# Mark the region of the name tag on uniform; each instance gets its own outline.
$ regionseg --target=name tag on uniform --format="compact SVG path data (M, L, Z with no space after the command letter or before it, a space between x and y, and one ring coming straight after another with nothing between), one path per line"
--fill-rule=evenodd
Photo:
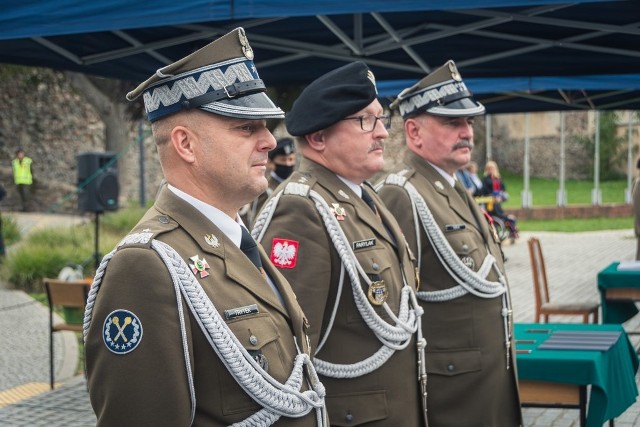
M228 321L236 318L245 316L260 313L256 304L246 306L230 309L224 311L225 317Z
M374 238L370 239L358 241L353 242L353 249L355 250L367 248L371 247L376 245L376 240L377 239Z
M445 226L445 230L448 232L462 230L466 228L466 225L464 224L446 224Z

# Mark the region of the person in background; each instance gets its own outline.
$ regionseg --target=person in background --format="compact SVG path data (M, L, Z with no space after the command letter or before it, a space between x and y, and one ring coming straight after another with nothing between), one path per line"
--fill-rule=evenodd
M464 166L456 171L456 178L464 187L472 197L475 191L475 186L470 174L466 166Z
M636 260L640 260L640 156L637 160L637 175L635 179L632 194L632 199L634 214L635 221L634 225L634 229L635 235L637 239L637 245Z
M470 161L474 135L473 124L474 117L485 113L485 107L476 101L464 83L454 61L448 61L414 85L402 91L391 105L391 109L398 109L404 120L404 132L408 149L404 164L387 176L378 187L380 197L397 219L412 251L418 258L420 285L418 297L423 308L422 329L427 342L427 410L429 425L433 427L475 426L516 427L522 424L513 338L513 325L508 284L499 243L483 213L460 182L455 179L455 173Z
M157 200L135 227L100 264L89 294L84 325L88 390L98 426L180 426L279 425L307 427L328 425L324 404L324 389L311 362L307 322L291 288L239 221L238 209L266 190L267 152L277 146L265 120L284 117L284 112L271 101L253 63L253 52L243 29L239 27L188 56L162 68L126 96L131 101L142 95L167 184L160 188Z
M20 197L21 205L21 209L24 213L29 209L31 192L33 183L32 159L26 155L24 150L21 148L16 149L16 156L12 161L12 166L14 181Z
M478 164L474 161L470 161L466 168L470 176L472 183L472 187L473 191L470 195L475 196L480 195L482 190L483 184L481 179L478 175Z
M508 194L506 190L506 186L500 175L498 164L494 161L488 161L485 166L485 173L482 181L483 185L480 195L491 196L493 199L493 203L487 204L487 211L491 216L495 216L501 219L509 230L509 235L513 241L519 237L519 232L517 226L517 220L514 215L506 214L502 207L502 203L508 199Z
M268 152L269 160L267 165L267 169L269 173L267 177L268 183L268 187L266 191L241 209L240 214L245 225L251 230L257 214L264 203L277 187L282 182L291 175L295 168L296 162L295 145L293 139L289 137L285 137L277 140L276 148Z
M398 224L366 181L384 167L384 142L390 121L378 99L374 76L364 62L353 62L329 72L309 84L295 101L286 118L287 131L295 137L302 158L298 169L279 188L264 205L255 223L253 234L265 247L273 262L292 285L311 325L310 336L316 366L327 391L327 407L332 425L379 427L424 425L423 408L418 379L422 340L416 338L421 311L415 299L416 277L412 258Z

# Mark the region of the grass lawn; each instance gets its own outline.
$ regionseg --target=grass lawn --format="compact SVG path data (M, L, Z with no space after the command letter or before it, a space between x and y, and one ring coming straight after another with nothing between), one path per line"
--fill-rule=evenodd
M556 231L569 232L590 231L610 229L624 229L633 228L634 217L601 217L597 218L572 219L524 220L519 220L518 225L521 231ZM530 178L529 186L532 196L532 207L552 207L557 205L556 194L559 188L559 181L555 179ZM566 180L565 185L568 205L592 205L591 194L594 185L593 181L584 181ZM601 191L603 204L625 204L625 192L627 185L626 180L600 182L599 187ZM507 208L521 208L521 194L524 185L522 176L504 174L503 179L510 197L502 206Z
M530 178L529 184L529 188L532 195L532 203L533 207L540 207L557 206L556 195L559 188L559 180L555 179L534 178ZM567 195L567 204L572 205L588 205L592 204L591 193L594 187L593 181L585 181L565 180L565 191ZM603 204L623 204L625 201L625 192L627 185L627 180L619 180L615 181L607 181L598 183L601 191ZM517 208L521 207L521 193L523 190L524 184L522 176L504 174L503 177L510 199L502 206L508 208Z

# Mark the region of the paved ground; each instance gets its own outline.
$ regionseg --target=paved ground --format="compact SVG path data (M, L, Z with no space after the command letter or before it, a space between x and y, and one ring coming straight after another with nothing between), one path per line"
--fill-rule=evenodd
M56 380L61 383L59 388L49 392L48 317L48 310L40 304L33 302L25 293L0 288L0 342L2 346L0 353L0 426L21 427L45 426L52 427L95 426L95 419L90 406L83 376L75 376L77 345L73 335L69 333L58 333L55 338L56 368ZM542 244L553 298L560 300L599 300L595 280L598 271L614 261L634 258L635 240L630 230L584 233L536 233ZM531 235L524 233L517 243L504 246L507 272L511 285L515 322L533 322L533 289L526 240ZM578 427L578 410L525 408L525 427ZM43 226L71 224L83 218L50 217L42 218L35 214L27 214L27 218L20 218L19 223L32 228ZM640 426L640 401L636 403L614 422L617 427ZM636 329L640 320L632 320L625 328ZM552 319L552 321L568 321L565 319Z

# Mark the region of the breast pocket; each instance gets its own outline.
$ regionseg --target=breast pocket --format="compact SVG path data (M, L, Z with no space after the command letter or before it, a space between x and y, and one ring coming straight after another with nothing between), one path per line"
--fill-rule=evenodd
M447 238L452 248L459 258L466 266L475 271L477 271L483 261L482 256L482 252L475 237L475 233L468 229L463 229L457 231L451 232L447 234Z
M283 356L283 351L279 341L280 335L273 321L267 313L231 321L227 325L240 343L256 362L272 376L283 383L291 372L292 364L287 369ZM230 374L222 376L221 391L224 414L232 414L251 410L255 412L261 408L242 389Z

